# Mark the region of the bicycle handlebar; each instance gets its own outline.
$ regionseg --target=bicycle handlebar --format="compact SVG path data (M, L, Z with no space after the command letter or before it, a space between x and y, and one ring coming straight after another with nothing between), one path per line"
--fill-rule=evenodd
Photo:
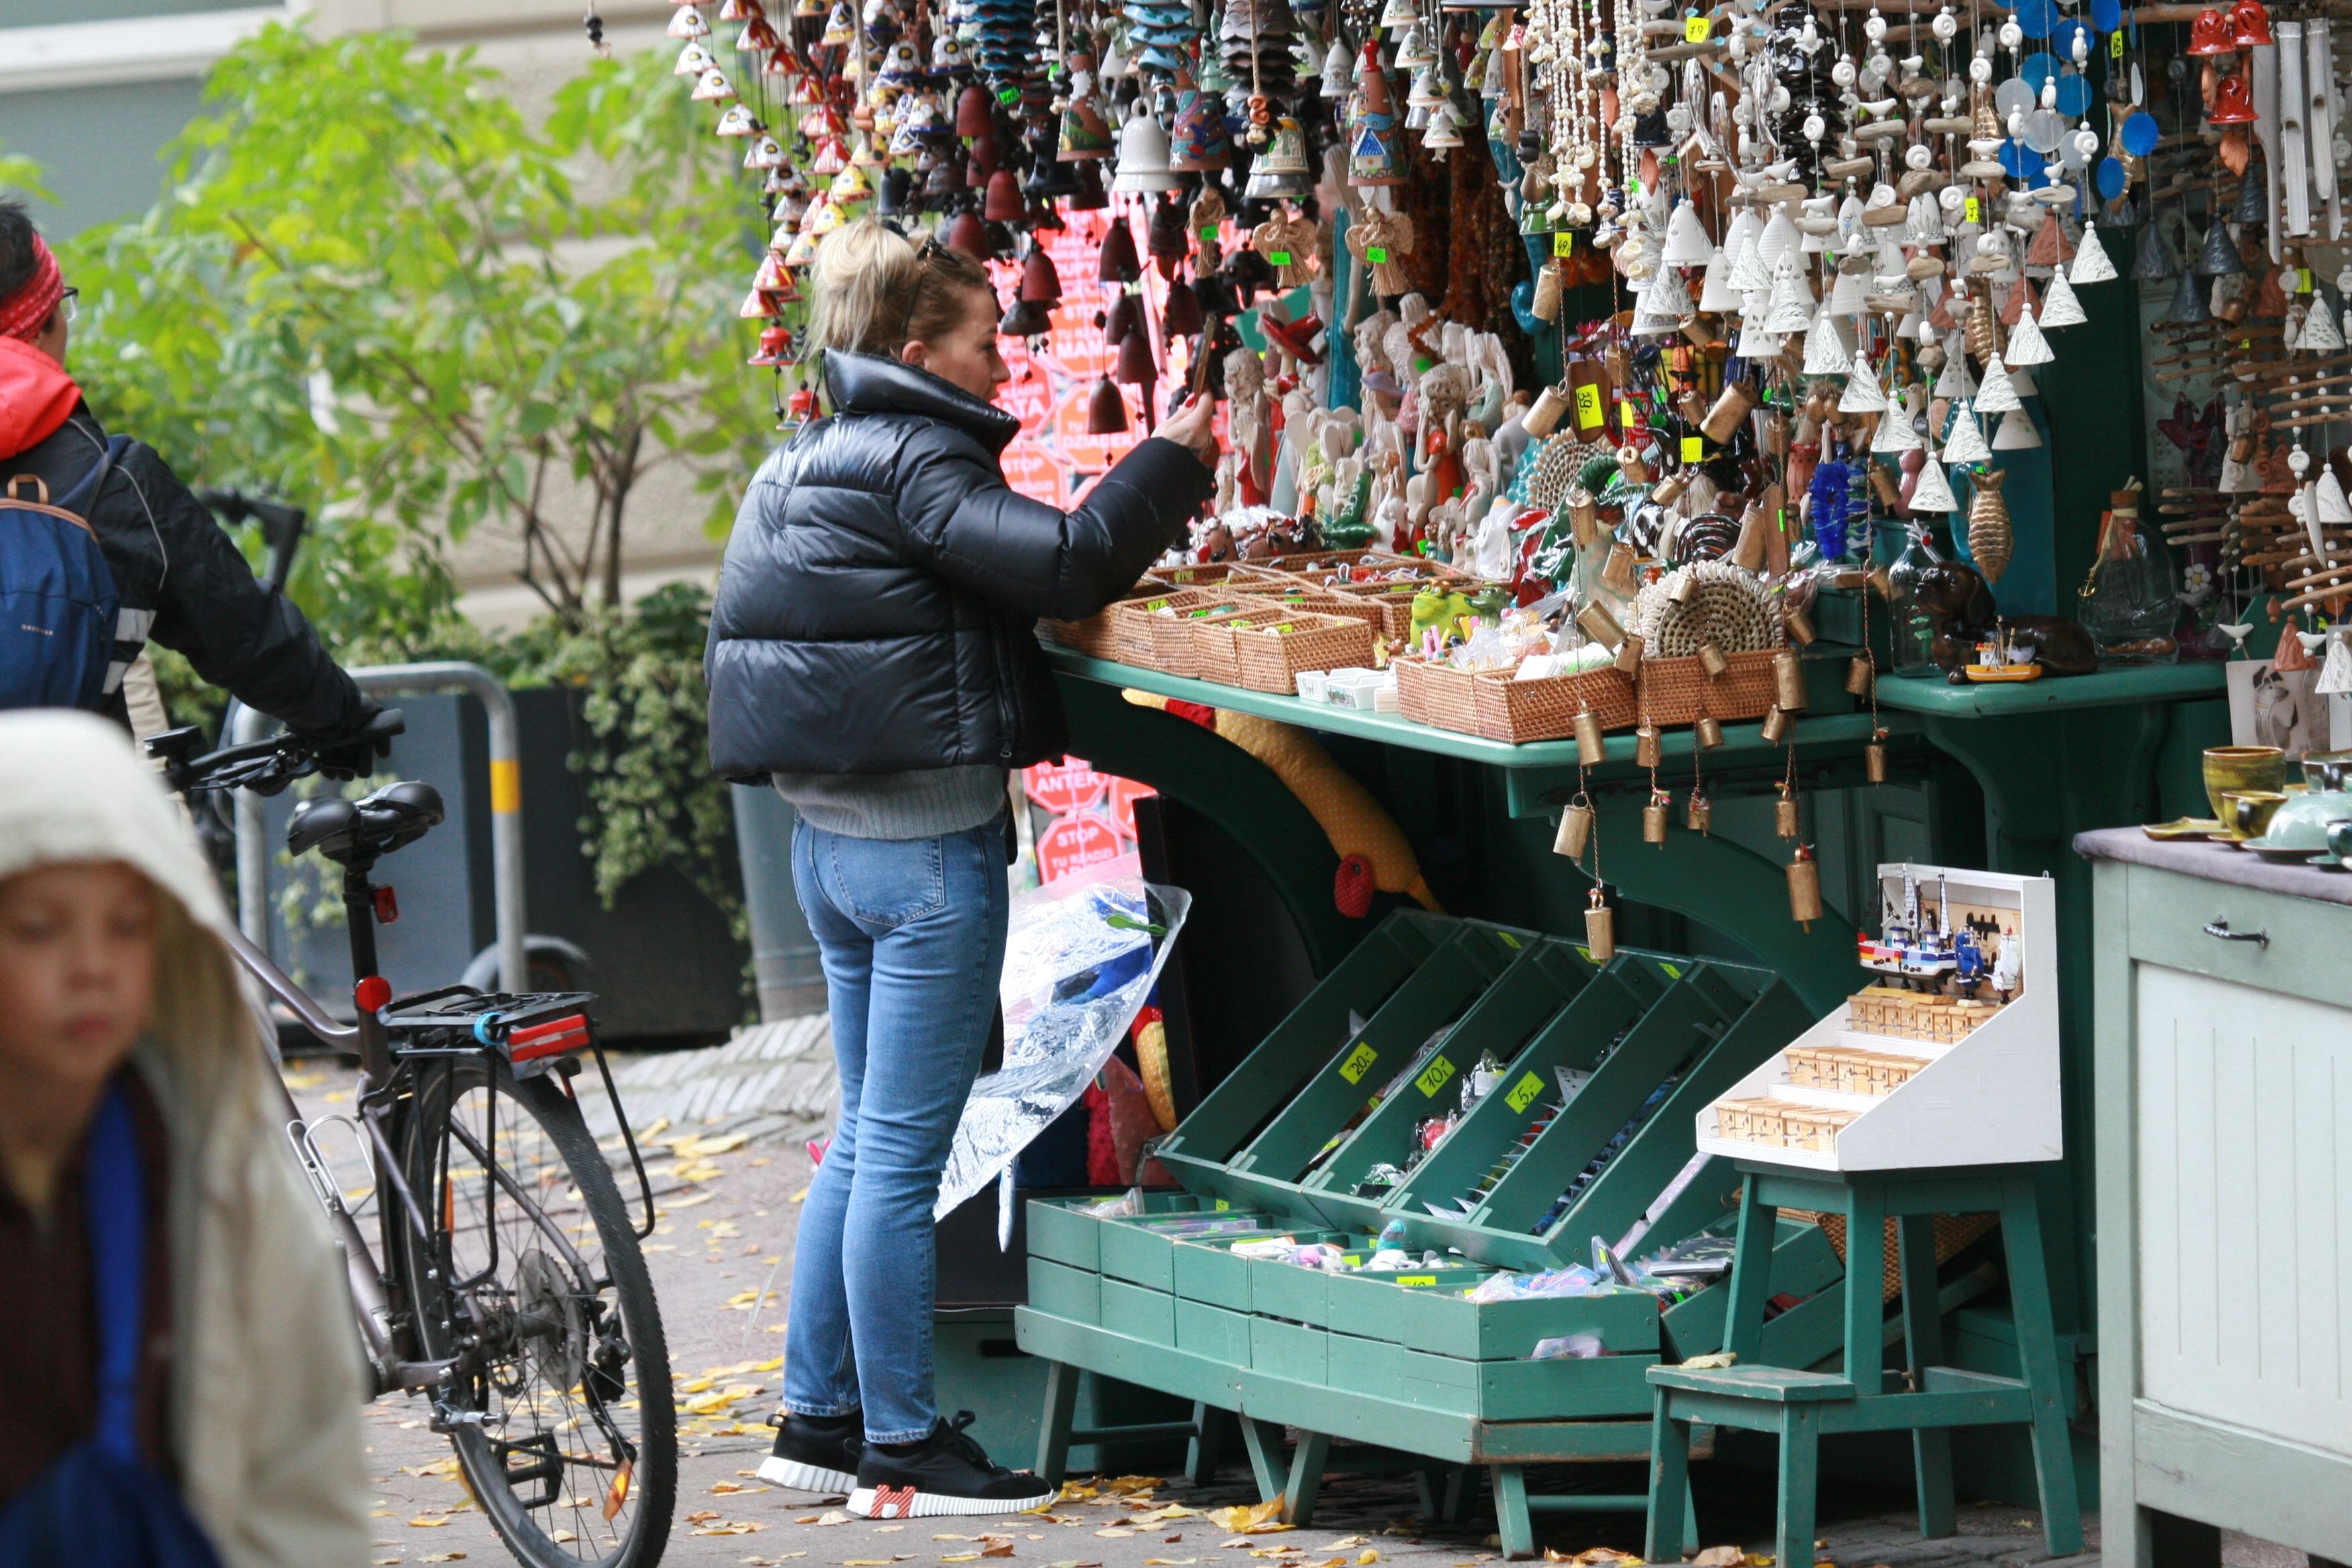
M331 741L288 732L254 742L225 747L202 755L192 754L205 737L195 726L166 731L146 742L147 754L163 761L168 782L174 790L188 795L240 787L272 795L296 780L320 771L321 752L362 742L387 741L405 731L401 709L383 709L362 730Z

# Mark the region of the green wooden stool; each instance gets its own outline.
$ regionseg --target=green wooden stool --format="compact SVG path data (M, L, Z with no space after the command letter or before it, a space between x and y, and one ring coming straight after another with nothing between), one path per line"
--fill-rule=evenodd
M1741 1162L1744 1180L1724 1344L1739 1361L1722 1370L1648 1369L1655 1396L1645 1557L1670 1563L1682 1556L1691 1428L1695 1423L1778 1434L1778 1561L1787 1568L1809 1568L1813 1562L1819 1438L1823 1433L1912 1430L1922 1536L1949 1536L1956 1529L1948 1427L1978 1425L2030 1424L2048 1551L2055 1557L2079 1553L2084 1540L2032 1165L1838 1173ZM1753 1364L1761 1342L1773 1223L1782 1207L1840 1214L1846 1218L1843 1376ZM1934 1215L1997 1212L2002 1232L2022 1379L2000 1377L1945 1366L1933 1235ZM1890 1389L1885 1360L1885 1222L1897 1220L1906 1364Z

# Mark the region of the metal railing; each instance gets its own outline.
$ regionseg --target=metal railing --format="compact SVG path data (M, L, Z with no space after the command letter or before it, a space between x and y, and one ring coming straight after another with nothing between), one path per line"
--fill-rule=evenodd
M493 889L500 990L513 994L528 990L528 974L519 734L512 694L487 668L467 661L434 661L354 668L348 671L362 691L375 698L452 691L472 694L482 702L488 716ZM234 796L240 925L247 936L266 952L269 947L268 853L261 797L241 789ZM240 707L234 720L231 744L261 739L272 721L252 709Z

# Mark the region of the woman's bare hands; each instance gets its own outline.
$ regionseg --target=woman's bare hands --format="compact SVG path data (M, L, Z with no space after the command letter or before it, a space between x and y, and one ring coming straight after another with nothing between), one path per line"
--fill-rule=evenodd
M1191 397L1180 411L1163 423L1154 434L1187 447L1206 466L1213 468L1219 459L1220 449L1213 429L1215 400L1209 395L1197 394Z

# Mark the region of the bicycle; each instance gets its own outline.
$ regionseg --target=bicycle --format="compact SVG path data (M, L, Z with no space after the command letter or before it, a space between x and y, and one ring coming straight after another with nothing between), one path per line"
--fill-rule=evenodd
M649 1179L625 1114L618 1121L645 1209L635 1225L612 1171L583 1121L572 1083L592 1058L618 1113L621 1105L584 992L493 994L459 984L396 998L376 967L376 924L399 918L394 889L372 881L375 863L442 823L444 804L431 784L402 781L352 801L330 795L300 803L286 829L290 854L316 852L341 868L358 1020L343 1026L241 932L229 937L239 962L329 1048L360 1058L352 1113L306 1121L286 1092L287 1136L344 1250L355 1316L373 1376L373 1400L395 1390L431 1397L431 1430L448 1436L469 1490L509 1550L533 1568L656 1568L677 1498L675 1410L666 1341L640 1243L656 1223ZM320 769L316 746L290 733L197 755L205 736L191 727L147 742L173 786L191 800L243 786L270 795ZM365 1149L373 1180L361 1198L347 1201L319 1141L338 1124ZM404 728L398 710L385 710L367 734L386 741ZM357 1218L373 1202L381 1248L372 1247Z

